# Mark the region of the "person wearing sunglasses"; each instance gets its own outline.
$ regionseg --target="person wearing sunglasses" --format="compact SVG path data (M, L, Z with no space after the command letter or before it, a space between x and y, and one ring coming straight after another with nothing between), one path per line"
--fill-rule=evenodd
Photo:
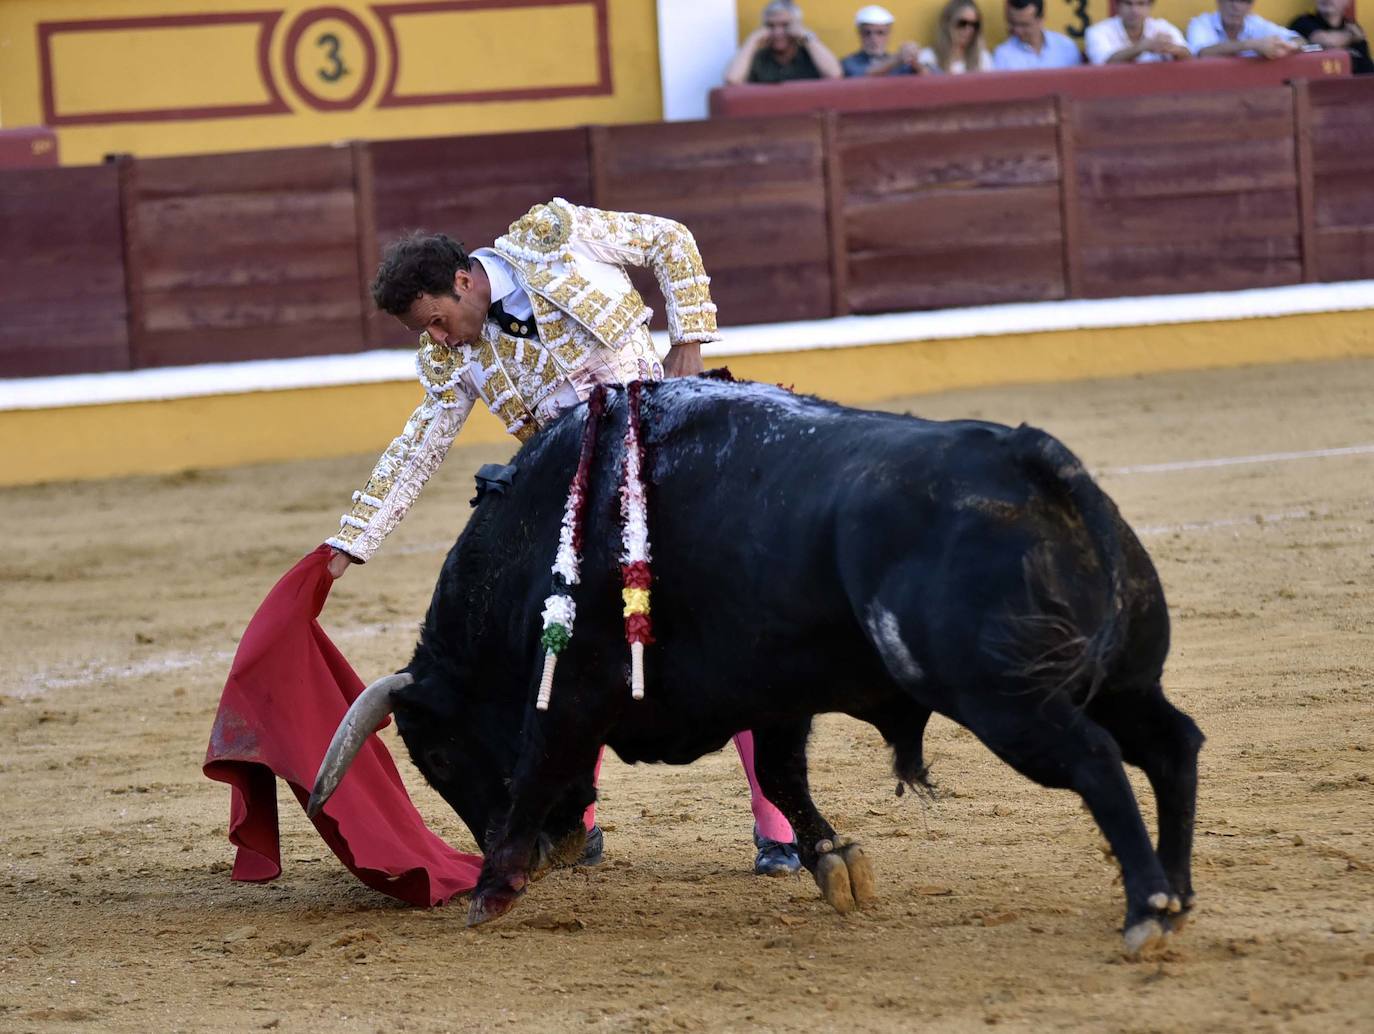
M1299 34L1269 21L1253 12L1253 0L1216 0L1218 10L1196 16L1189 23L1186 36L1189 48L1198 57L1221 56L1259 56L1269 59L1276 59L1298 52L1304 43Z
M922 49L919 56L922 64L929 70L937 73L952 74L992 70L992 60L981 36L982 21L979 9L971 0L948 0L939 16L937 36L934 46Z
M890 11L880 5L866 5L856 13L855 20L861 49L841 60L845 77L878 76L897 74L921 74L924 70L920 60L920 46L910 41L903 43L896 53L889 53L888 49L895 19Z
M726 69L725 82L730 85L746 83L778 83L795 80L840 78L844 74L838 59L802 22L802 9L785 0L773 0L763 10L761 27L748 36Z
M1044 0L1006 0L1005 15L1010 37L993 51L993 66L999 70L1023 70L1071 67L1082 64L1082 56L1076 44L1065 35L1044 27Z
M1147 63L1186 59L1193 57L1181 32L1167 20L1148 17L1155 0L1116 0L1117 15L1091 25L1085 33L1085 48L1089 62L1094 65L1113 63Z

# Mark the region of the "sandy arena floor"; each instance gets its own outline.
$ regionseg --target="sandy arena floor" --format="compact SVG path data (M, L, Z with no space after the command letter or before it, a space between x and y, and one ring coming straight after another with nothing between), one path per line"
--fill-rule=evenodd
M813 743L813 787L834 824L867 844L884 893L876 908L844 919L822 904L810 880L754 878L745 783L732 750L683 769L606 764L602 785L607 863L549 876L503 922L466 931L463 907L410 910L361 886L329 854L288 794L282 794L284 876L272 885L237 885L228 880L227 789L200 776L206 738L236 637L274 579L330 532L346 494L363 481L374 457L0 491L8 547L0 563L0 911L0 1028L11 1031L856 1030L1291 1031L1374 1030L1374 582L1374 450L1165 471L1110 469L1374 444L1374 362L1343 362L959 393L893 401L927 416L1025 420L1055 431L1094 468L1153 553L1171 600L1176 629L1166 688L1206 731L1196 855L1197 917L1160 960L1129 964L1119 955L1120 890L1077 799L1024 782L961 730L936 718L927 742L942 800L898 799L878 734L845 718L821 718ZM365 679L403 664L442 556L468 511L473 469L507 450L458 448L379 559L338 584L322 620ZM423 813L445 837L470 849L465 831L411 769L403 768Z

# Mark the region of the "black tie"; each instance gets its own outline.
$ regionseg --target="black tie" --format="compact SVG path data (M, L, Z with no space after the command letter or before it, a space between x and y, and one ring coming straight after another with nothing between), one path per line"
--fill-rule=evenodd
M537 327L533 318L518 319L507 314L499 300L490 305L488 318L496 323L502 331L516 337L529 338L537 336Z

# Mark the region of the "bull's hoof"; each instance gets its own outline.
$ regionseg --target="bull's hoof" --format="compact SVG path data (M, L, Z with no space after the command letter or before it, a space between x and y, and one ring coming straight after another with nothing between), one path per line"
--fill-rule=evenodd
M475 927L501 917L514 907L522 892L500 890L474 894L471 901L466 921L467 927Z
M1124 932L1124 946L1127 957L1133 959L1147 958L1159 951L1165 943L1169 932L1166 924L1152 917L1140 921L1128 927Z
M1181 931L1186 924L1192 901L1190 896L1186 903L1179 896L1156 893L1148 897L1146 914L1132 922L1128 922L1123 934L1125 954L1128 958L1137 959L1149 958L1157 954L1165 945L1170 935Z
M818 858L815 871L815 877L823 898L828 903L840 914L847 914L855 908L855 901L849 871L843 859L836 853L832 852L823 854Z
M861 908L877 900L876 879L872 865L859 845L850 843L839 851L847 870L853 898L856 904Z

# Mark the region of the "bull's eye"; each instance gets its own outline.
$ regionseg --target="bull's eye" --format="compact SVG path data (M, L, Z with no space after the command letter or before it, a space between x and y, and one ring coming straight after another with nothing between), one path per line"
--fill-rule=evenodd
M451 776L451 768L445 756L438 750L426 751L425 758L427 773L431 778L446 780Z

